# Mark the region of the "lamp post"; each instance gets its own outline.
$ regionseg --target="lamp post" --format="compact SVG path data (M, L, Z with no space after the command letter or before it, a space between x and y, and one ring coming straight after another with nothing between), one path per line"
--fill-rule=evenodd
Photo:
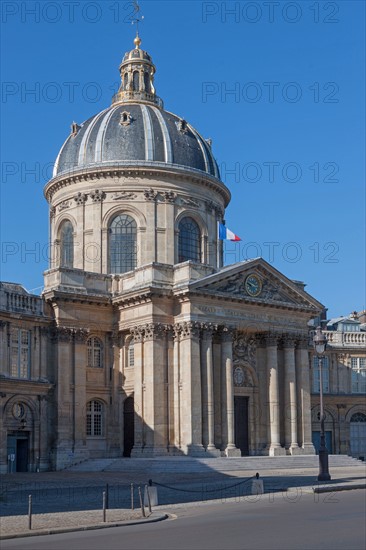
M321 329L321 327L317 327L313 340L314 347L318 357L319 370L320 400L320 414L321 432L320 437L319 460L319 470L318 481L328 481L332 479L329 473L328 456L328 451L326 447L325 441L324 418L323 395L323 383L322 376L323 356L325 352L327 342L326 338Z

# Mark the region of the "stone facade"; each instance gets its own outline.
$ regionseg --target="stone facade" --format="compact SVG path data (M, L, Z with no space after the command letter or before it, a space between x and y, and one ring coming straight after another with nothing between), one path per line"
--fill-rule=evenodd
M361 324L362 314L354 315L349 318L339 318L336 323L329 322L325 334L327 338L327 348L323 363L324 383L325 430L327 434L327 446L333 454L346 454L366 460L366 336L365 325ZM319 415L319 394L317 361L311 353L312 417L313 443L318 446L320 428Z
M151 57L140 48L139 38L135 49L127 53L121 66L122 85L111 107L80 125L73 123L71 132L57 158L53 177L44 190L49 205L52 258L41 297L30 295L19 285L3 283L0 290L1 384L2 417L0 471L61 469L90 457L216 456L314 454L311 429L308 323L324 306L304 291L304 285L290 280L262 259L251 260L224 267L217 227L230 200L230 192L221 181L210 143L184 120L164 110L153 85Z

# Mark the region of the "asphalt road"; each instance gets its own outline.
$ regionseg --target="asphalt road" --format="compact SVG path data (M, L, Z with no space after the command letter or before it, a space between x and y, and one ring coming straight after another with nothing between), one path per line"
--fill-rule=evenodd
M306 493L292 492L288 494L262 495L258 497L247 497L236 503L223 503L197 506L189 505L174 509L178 519L167 520L159 523L82 532L1 541L1 549L74 550L172 550L220 550L225 549L302 550L364 550L366 542L365 524L366 504L366 493L363 489L336 493L329 493L317 495Z

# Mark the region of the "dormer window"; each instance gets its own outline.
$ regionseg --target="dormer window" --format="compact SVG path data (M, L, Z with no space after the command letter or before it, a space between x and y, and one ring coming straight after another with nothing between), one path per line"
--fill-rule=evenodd
M74 121L71 125L71 134L74 138L76 136L80 129L80 126L75 122Z
M179 132L186 134L188 131L188 125L186 120L182 119L180 119L176 124Z
M121 113L120 124L120 125L127 126L131 124L132 120L131 114L129 112L125 111Z

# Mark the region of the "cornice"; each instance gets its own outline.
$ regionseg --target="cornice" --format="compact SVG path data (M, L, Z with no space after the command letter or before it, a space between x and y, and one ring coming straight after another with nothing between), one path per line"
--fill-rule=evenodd
M82 168L74 171L61 174L49 181L44 188L44 196L50 204L54 195L59 190L66 187L78 184L80 182L96 181L108 178L144 178L145 180L151 178L159 178L163 179L168 177L188 181L212 189L222 196L226 207L230 201L231 197L231 193L222 181L215 177L195 169L177 165L166 164L157 162L152 165L147 162L137 161L131 165L119 163Z

